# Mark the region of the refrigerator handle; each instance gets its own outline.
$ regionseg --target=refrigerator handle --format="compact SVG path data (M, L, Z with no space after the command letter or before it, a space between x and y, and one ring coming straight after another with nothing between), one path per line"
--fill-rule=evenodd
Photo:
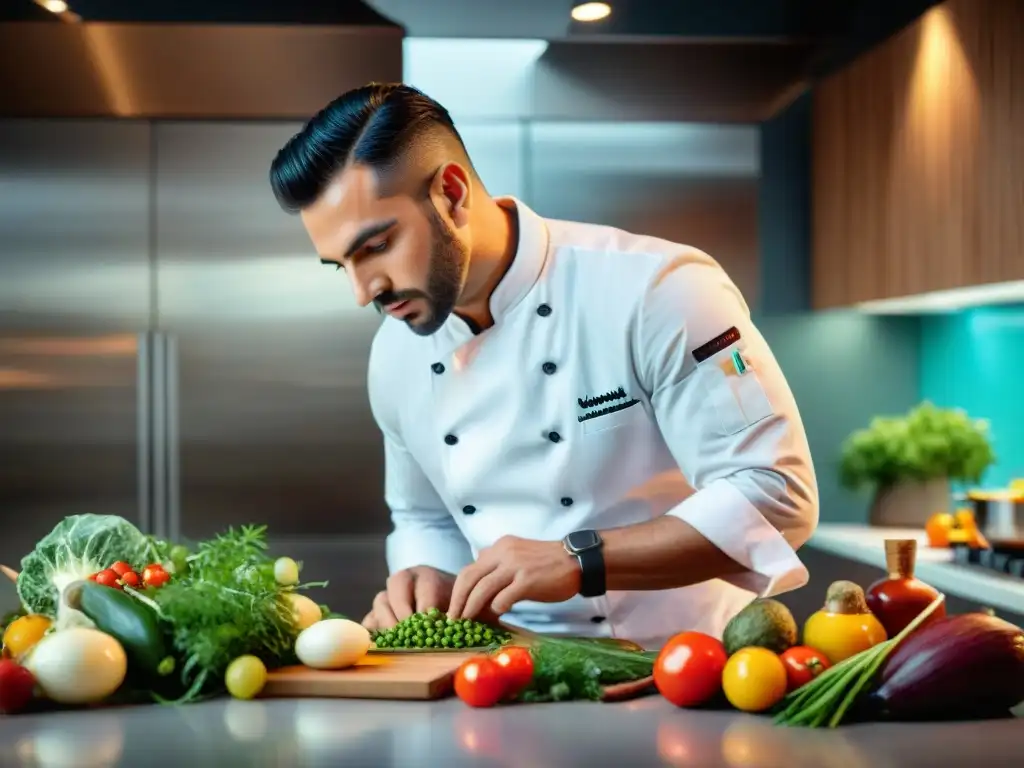
M179 432L180 424L179 395L179 361L177 337L167 334L165 338L166 372L166 417L166 493L167 505L165 518L167 537L178 542L181 537L180 492L180 449Z
M167 373L166 336L160 332L151 332L151 339L151 385L152 421L150 439L152 455L151 497L152 535L161 538L167 538Z
M153 415L152 386L152 341L150 332L144 332L137 335L137 379L136 383L137 397L137 472L138 520L141 530L147 533L153 532L154 522L152 503L152 419Z

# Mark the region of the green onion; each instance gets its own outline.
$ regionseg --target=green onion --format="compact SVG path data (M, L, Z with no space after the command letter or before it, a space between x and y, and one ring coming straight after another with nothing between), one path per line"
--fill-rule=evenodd
M873 681L885 661L900 643L938 609L945 599L945 595L940 595L895 637L846 659L825 671L812 681L787 695L780 703L773 722L778 725L816 727L826 726L832 728L837 727L861 694Z

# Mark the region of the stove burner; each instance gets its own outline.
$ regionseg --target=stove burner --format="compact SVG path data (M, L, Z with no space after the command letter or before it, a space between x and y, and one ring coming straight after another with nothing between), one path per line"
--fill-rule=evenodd
M1024 550L1017 544L1009 544L993 543L990 549L975 549L962 545L954 545L954 562L960 565L978 567L1020 578L1024 578Z

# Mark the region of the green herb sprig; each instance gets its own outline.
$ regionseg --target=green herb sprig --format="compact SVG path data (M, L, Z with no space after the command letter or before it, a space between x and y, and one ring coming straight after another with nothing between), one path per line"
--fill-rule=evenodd
M597 701L602 699L602 686L638 680L652 675L657 652L631 651L613 647L599 640L570 638L544 638L530 648L533 661L533 677L530 684L519 694L518 700L525 702L545 702L583 699Z

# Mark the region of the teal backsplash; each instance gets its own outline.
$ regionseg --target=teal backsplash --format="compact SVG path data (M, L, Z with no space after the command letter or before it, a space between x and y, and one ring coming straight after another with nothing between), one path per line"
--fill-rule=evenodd
M919 376L920 397L943 407L963 407L971 417L989 419L997 462L988 471L982 481L984 486L1001 486L1016 478L1024 477L1024 378L1019 367L1024 355L1024 304L977 308L960 312L922 318Z

